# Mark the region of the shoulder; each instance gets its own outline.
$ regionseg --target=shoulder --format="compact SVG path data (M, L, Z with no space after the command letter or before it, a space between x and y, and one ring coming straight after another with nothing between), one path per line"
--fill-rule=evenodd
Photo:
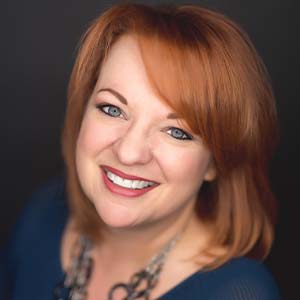
M50 180L38 188L32 195L27 202L19 217L17 222L13 229L10 241L10 250L17 255L20 250L23 255L26 250L31 251L31 246L47 241L60 232L67 216L67 209L65 193L65 182L64 177L60 176Z
M176 300L182 299L189 300L203 299L204 300L277 300L281 299L278 288L271 274L268 270L265 265L258 261L243 257L232 259L221 266L213 270L200 270L189 277L161 297L161 299Z
M59 257L59 247L61 235L67 219L68 213L65 197L65 186L63 177L57 177L44 184L34 192L27 202L13 230L9 241L1 251L0 256L0 298L10 299L10 294L12 291L21 297L15 299L27 299L25 295L33 294L37 289L39 281L44 290L45 284L41 281L45 276L49 277L48 284L52 285L51 274L60 274ZM49 264L45 264L45 259L49 260Z
M40 186L33 192L26 205L22 213L21 218L29 214L33 214L39 212L45 212L50 209L51 210L57 208L62 205L64 205L65 187L65 180L63 176L59 176L51 179L46 182Z
M42 185L32 194L21 214L15 229L17 234L22 235L22 233L27 235L27 242L30 235L34 237L40 232L46 229L53 229L58 226L65 215L67 211L65 192L65 181L63 177L55 177Z
M275 300L280 299L278 288L273 277L265 265L258 261L244 257L234 258L220 267L214 270L200 273L197 277L197 281L200 281L207 294L209 299L236 300L255 300L253 299L262 300Z

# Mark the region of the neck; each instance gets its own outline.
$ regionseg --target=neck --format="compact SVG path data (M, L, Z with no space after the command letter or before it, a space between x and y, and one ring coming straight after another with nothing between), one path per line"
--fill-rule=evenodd
M106 261L111 266L115 264L119 265L122 264L131 265L133 269L140 268L145 266L154 255L161 251L162 248L178 234L181 234L176 244L169 255L175 256L174 254L190 249L188 242L192 245L191 241L192 239L194 244L198 239L199 241L204 238L204 230L201 226L192 206L190 208L169 218L165 218L157 222L142 225L134 228L124 229L118 229L105 226L102 231L102 238L100 244L94 248L96 255L102 258L101 261ZM195 236L196 231L198 236Z

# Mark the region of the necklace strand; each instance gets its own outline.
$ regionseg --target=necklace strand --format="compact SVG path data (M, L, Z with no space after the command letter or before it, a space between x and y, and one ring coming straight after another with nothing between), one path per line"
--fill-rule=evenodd
M54 288L54 300L87 300L87 286L90 279L94 264L94 262L90 254L92 248L92 244L90 240L84 236L80 236L79 240L74 246L71 257L71 266L65 275L64 279ZM167 256L174 246L182 234L178 233L163 247L161 251L152 258L145 268L133 274L127 283L118 283L112 286L109 292L108 297L109 300L115 300L116 291L124 290L122 291L127 295L121 300L127 300L142 299L149 300L150 294L153 289L158 283L160 273L162 269Z

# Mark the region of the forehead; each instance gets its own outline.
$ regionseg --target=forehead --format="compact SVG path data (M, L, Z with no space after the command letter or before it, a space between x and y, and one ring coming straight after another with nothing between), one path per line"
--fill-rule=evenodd
M97 91L104 89L112 89L117 91L128 100L129 103L135 100L139 103L145 105L149 102L154 107L163 113L168 114L173 113L172 118L176 117L175 113L169 105L164 102L162 98L152 86L147 73L141 53L137 39L132 35L124 35L113 45L102 65L96 88Z
M99 81L102 84L107 84L105 83L113 84L117 86L122 84L125 80L127 83L134 82L137 84L149 87L149 82L138 44L137 40L133 36L129 35L124 35L115 43L113 45L109 51L108 54L101 67Z

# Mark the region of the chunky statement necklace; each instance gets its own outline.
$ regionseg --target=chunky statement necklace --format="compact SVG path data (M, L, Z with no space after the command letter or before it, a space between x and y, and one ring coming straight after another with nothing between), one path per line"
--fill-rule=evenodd
M74 248L71 259L71 266L65 275L65 278L54 288L54 300L87 300L87 285L91 276L94 263L91 257L90 252L92 248L92 243L88 238L81 236ZM163 247L161 251L152 258L145 268L133 274L127 283L116 283L110 290L108 296L108 300L117 300L115 296L117 291L122 290L126 296L121 300L127 300L142 299L149 300L150 294L153 289L158 283L160 273L162 269L167 256L174 246L182 234L180 232Z

